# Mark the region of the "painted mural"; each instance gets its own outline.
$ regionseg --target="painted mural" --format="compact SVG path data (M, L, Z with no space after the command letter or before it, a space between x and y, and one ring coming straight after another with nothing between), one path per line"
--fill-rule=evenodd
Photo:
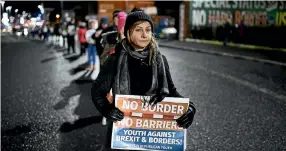
M265 26L269 25L282 26L286 26L286 1L231 1L209 0L191 0L190 2L189 19L189 23L194 26L210 26L214 24L218 24L219 25L225 23L226 21L233 25L238 24L243 20L244 24L247 26Z

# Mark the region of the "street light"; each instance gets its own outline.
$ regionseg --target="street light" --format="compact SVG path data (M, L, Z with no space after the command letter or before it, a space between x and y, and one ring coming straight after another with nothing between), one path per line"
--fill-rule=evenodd
M40 8L41 14L44 14L44 10L42 5L38 5L39 10Z
M6 9L7 14L8 12L8 17L11 16L11 12L12 6L7 6Z
M60 16L59 14L56 14L56 17L57 19L61 17Z
M12 7L13 6L7 6L6 9L7 12L8 10L11 11Z
M19 12L18 11L18 9L15 9L15 13Z
M0 1L2 7L2 11L4 7L5 1ZM4 12L5 11L3 11L3 12Z

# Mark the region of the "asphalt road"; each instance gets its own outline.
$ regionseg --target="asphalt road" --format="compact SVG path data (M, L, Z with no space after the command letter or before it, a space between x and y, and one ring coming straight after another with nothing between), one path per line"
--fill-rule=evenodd
M93 73L85 72L82 67L86 61L86 57L80 57L69 55L64 55L64 50L48 46L41 42L16 37L4 34L1 38L1 88L1 150L8 151L13 150L40 151L96 151L102 148L105 136L105 128L101 123L101 117L91 101L90 92L91 85L88 79L97 77L98 69ZM161 51L168 59L174 83L181 94L192 99L198 110L193 124L188 130L188 150L207 150L211 151L218 150L252 150L267 151L286 150L286 69L278 66L227 57L166 48L161 47Z

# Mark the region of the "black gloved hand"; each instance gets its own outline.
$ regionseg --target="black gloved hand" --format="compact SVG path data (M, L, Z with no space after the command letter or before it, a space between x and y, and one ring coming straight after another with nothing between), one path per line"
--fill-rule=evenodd
M182 127L186 129L192 124L196 110L194 106L191 104L190 104L188 109L186 113L185 113L178 119L176 121L179 127Z
M124 118L124 113L117 108L116 107L112 107L111 110L110 108L106 118L111 121L113 122L120 121Z
M162 100L168 95L164 93L162 94L156 94L152 96L149 102L150 105L154 106L158 103L162 101Z

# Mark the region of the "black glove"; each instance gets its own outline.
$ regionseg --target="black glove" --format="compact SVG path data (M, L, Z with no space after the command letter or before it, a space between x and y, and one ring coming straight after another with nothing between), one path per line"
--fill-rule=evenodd
M166 96L167 98L167 94L163 93L161 94L156 94L152 96L149 102L150 105L154 106L158 103L162 101Z
M106 118L111 121L113 122L120 121L124 118L124 113L117 108L116 107L112 107L111 110L110 108L107 114L107 117Z
M194 106L191 104L190 104L188 109L186 113L185 113L178 119L176 121L179 127L182 127L186 129L192 124L196 110Z

